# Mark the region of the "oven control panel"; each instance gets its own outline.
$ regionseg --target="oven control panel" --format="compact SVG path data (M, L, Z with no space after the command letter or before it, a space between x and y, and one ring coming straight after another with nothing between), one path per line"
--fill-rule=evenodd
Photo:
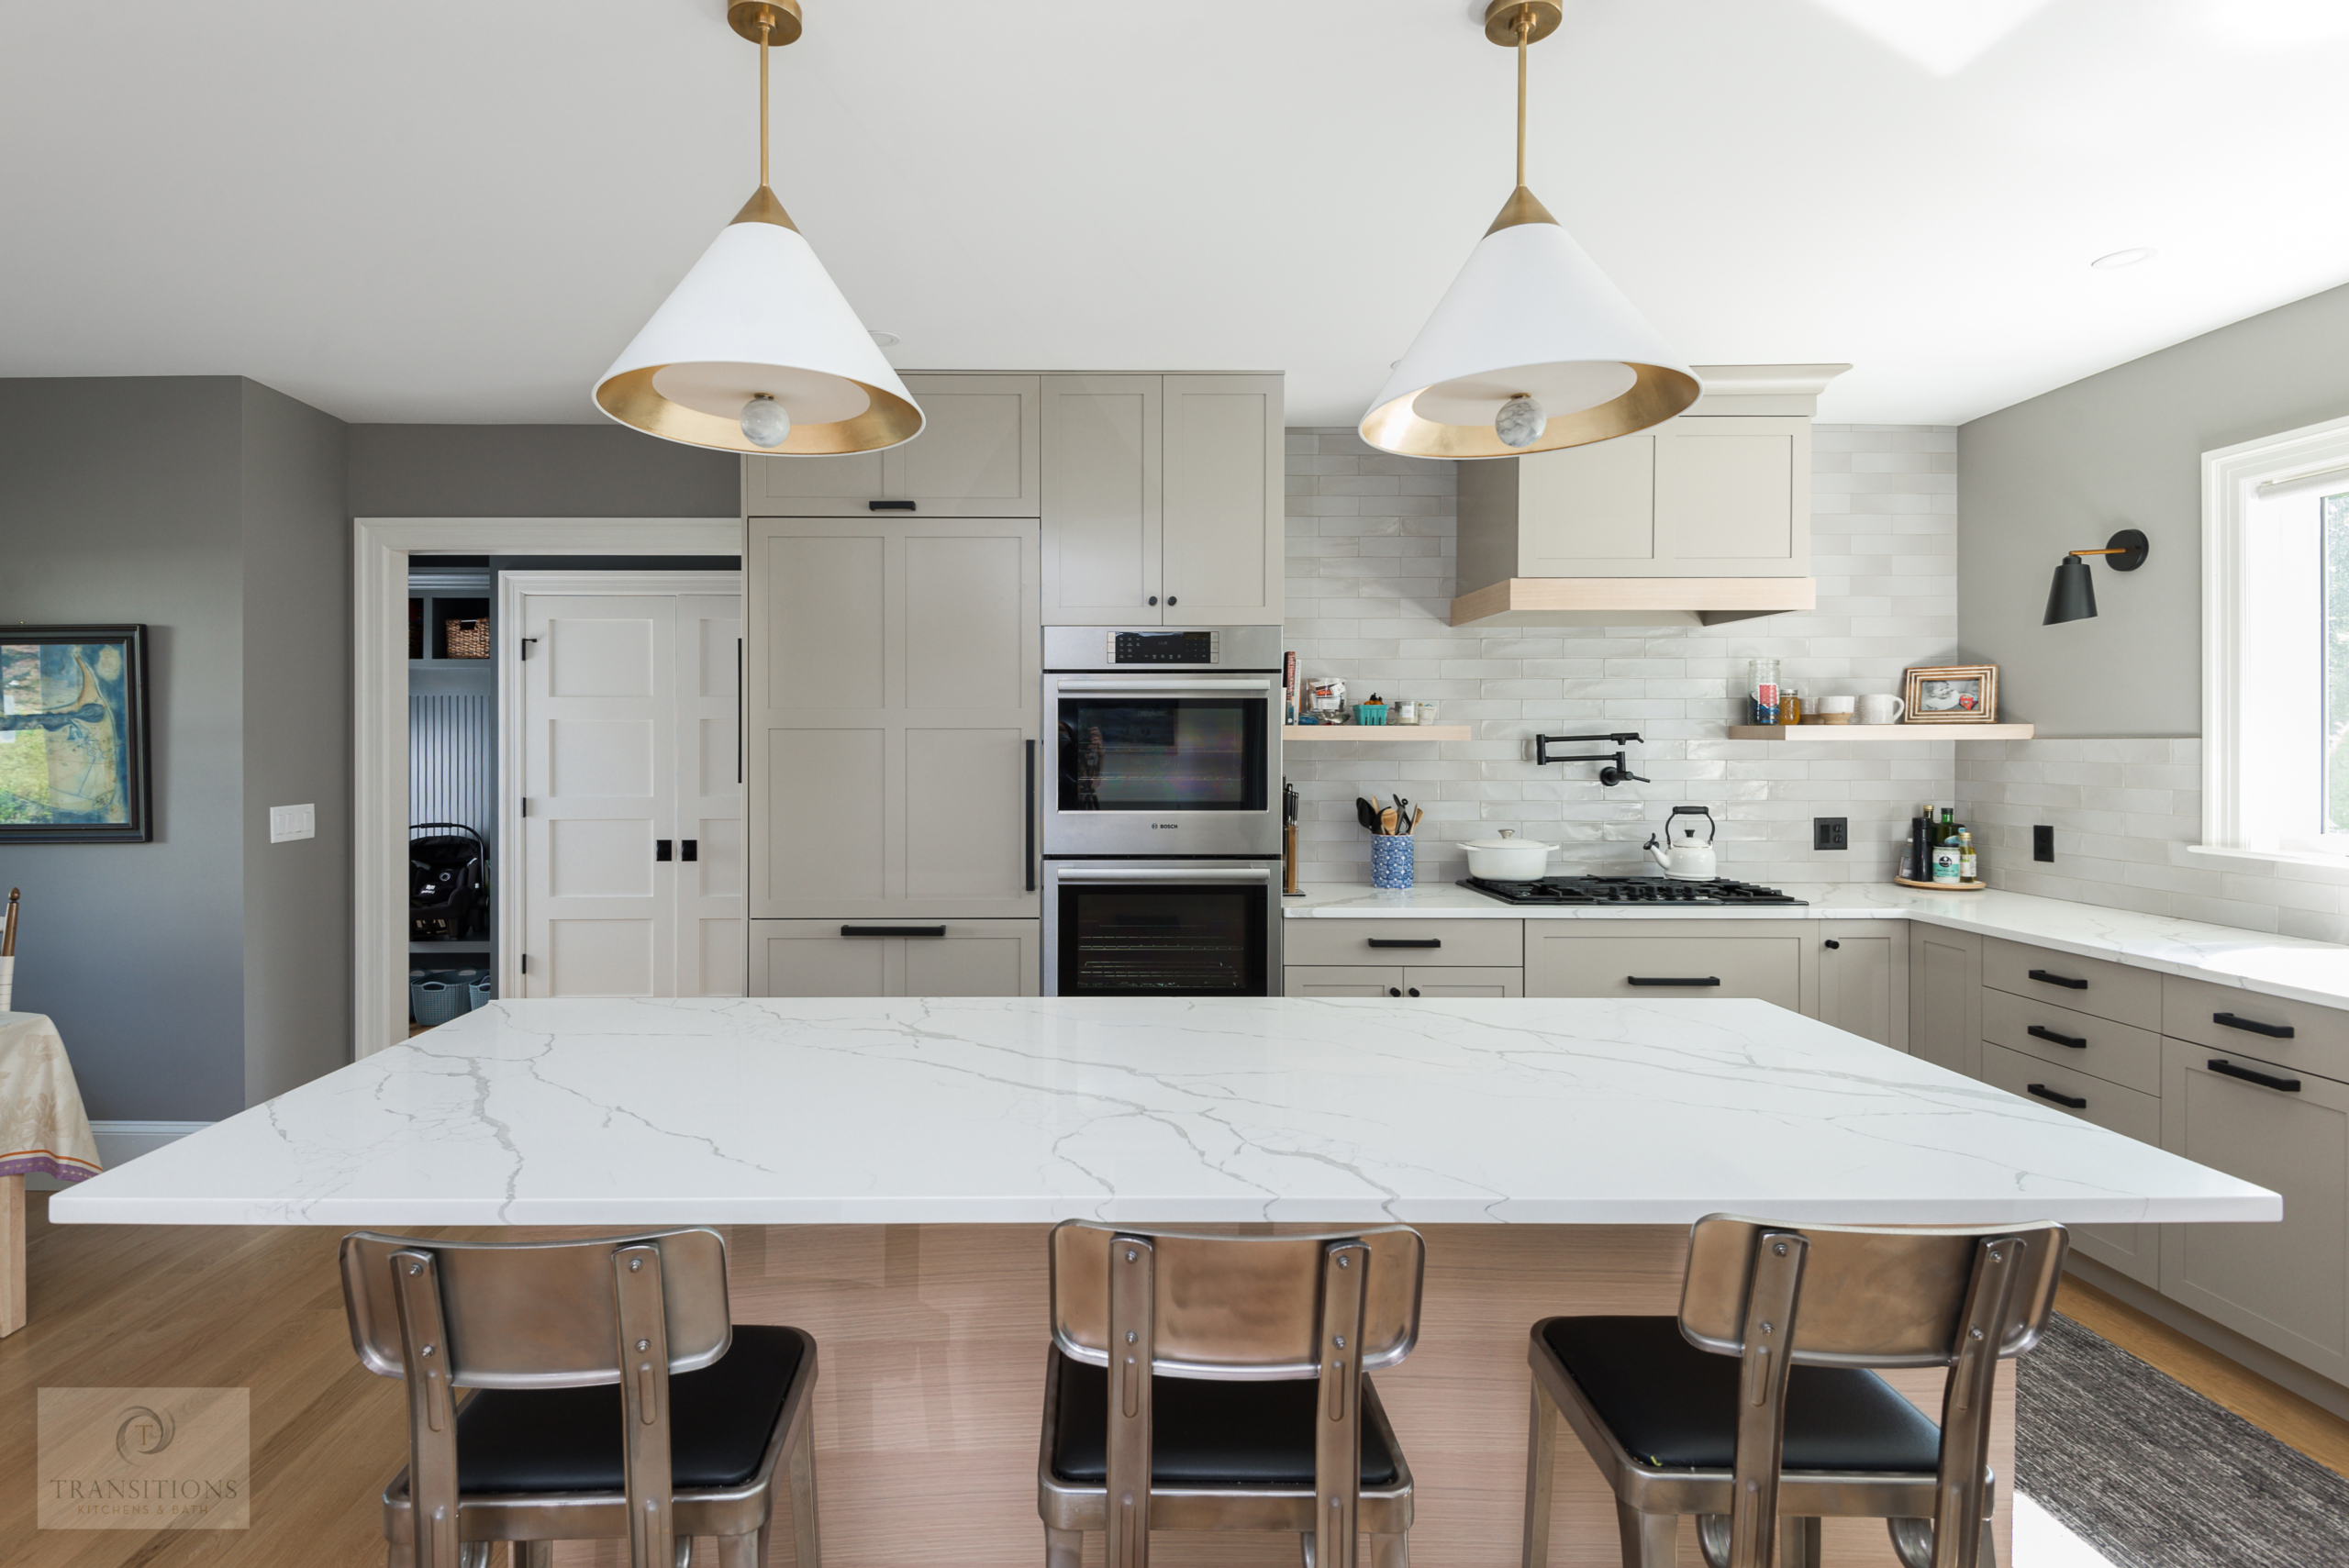
M1057 673L1161 671L1164 672L1277 673L1284 669L1284 631L1280 626L1223 627L1047 627L1043 628L1043 668Z
M1108 651L1112 663L1119 666L1161 664L1211 664L1216 662L1216 633L1205 630L1178 631L1122 631L1113 634Z

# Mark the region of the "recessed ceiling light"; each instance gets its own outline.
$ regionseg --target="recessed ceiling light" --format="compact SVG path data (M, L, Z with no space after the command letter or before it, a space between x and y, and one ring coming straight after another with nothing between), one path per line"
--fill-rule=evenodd
M2115 270L2132 267L2154 259L2158 253L2154 248L2137 247L2116 251L2095 259L2089 264L2094 268L2103 270Z
M886 348L898 344L901 340L897 335L885 330L875 329L868 329L869 334L877 346Z

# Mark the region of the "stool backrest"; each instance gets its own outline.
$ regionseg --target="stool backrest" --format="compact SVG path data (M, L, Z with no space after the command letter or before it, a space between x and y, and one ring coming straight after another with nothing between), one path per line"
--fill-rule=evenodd
M363 1365L407 1385L411 1456L408 1483L417 1568L459 1568L456 1388L532 1389L618 1384L625 1479L633 1568L669 1568L674 1553L668 1385L672 1373L696 1370L719 1361L731 1342L723 1240L714 1230L696 1229L588 1240L510 1243L426 1240L372 1233L347 1235L340 1254L346 1307L355 1349Z
M1317 1378L1323 1385L1314 1402L1316 1568L1358 1568L1364 1371L1400 1362L1417 1342L1424 1262L1424 1241L1407 1226L1282 1236L1114 1227L1070 1220L1056 1227L1050 1240L1052 1327L1056 1348L1068 1359L1108 1367L1107 1568L1148 1568L1153 1375L1255 1381Z
M1761 1568L1769 1562L1783 1448L1786 1387L1793 1364L1866 1368L1945 1366L1932 1568L1974 1568L1982 1524L1990 1410L1997 1362L2032 1348L2046 1329L2069 1240L2065 1228L2045 1220L1995 1227L1790 1226L1717 1214L1693 1227L1679 1321L1692 1344L1742 1359L1731 1568Z

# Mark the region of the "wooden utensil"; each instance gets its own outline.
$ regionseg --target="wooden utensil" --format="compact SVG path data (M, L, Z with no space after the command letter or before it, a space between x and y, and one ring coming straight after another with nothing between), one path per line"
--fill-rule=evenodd
M1406 831L1415 833L1417 826L1424 815L1424 806L1414 808L1409 824Z
M1384 809L1381 814L1381 825L1379 830L1382 835L1392 836L1397 832L1397 813L1394 807L1390 806Z

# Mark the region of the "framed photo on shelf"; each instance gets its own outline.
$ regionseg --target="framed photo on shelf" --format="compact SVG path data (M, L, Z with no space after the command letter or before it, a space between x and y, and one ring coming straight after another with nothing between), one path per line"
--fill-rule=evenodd
M1905 723L1997 723L1997 666L1986 665L1917 667L1907 669L1904 681Z
M0 627L0 842L144 842L151 840L144 625Z

